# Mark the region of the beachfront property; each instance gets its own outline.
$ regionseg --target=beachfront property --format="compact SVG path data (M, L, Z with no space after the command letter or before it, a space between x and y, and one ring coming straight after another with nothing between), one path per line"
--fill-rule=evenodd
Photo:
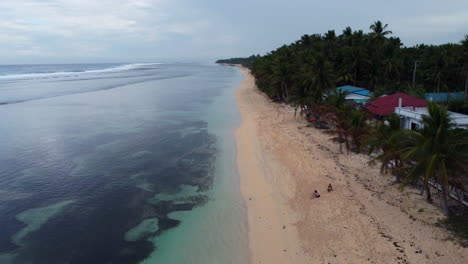
M452 92L450 93L427 93L425 94L425 98L428 102L429 101L440 103L444 103L456 101L464 101L465 97L464 93L462 92Z
M368 90L363 88L349 85L344 85L346 86L342 86L335 88L339 91L343 92L347 92L346 100L351 100L355 102L360 103L367 102L373 94Z
M401 119L401 129L419 130L422 126L422 115L428 115L427 103L426 100L402 93L397 93L395 94L381 97L371 101L367 107L368 110L378 117L384 117L394 113L398 115ZM456 127L459 128L468 129L468 115L448 111ZM444 97L438 94L432 98L442 98Z
M395 108L395 112L401 119L401 123L402 129L406 129L417 130L422 127L422 115L429 115L427 107L405 107L399 106ZM468 115L453 112L449 112L450 117L455 125L455 127L459 128L468 129Z
M366 108L376 116L379 117L384 117L389 115L393 113L397 107L413 107L415 108L426 107L427 103L426 100L422 99L403 93L397 93L392 95L384 96L380 97L370 102Z

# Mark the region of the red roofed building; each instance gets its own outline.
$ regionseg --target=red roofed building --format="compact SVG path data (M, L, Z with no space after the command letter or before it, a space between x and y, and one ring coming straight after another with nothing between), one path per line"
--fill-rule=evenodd
M398 107L400 98L402 103L401 107L426 107L426 100L422 99L403 93L396 93L396 94L380 97L368 103L367 109L373 113L380 116L387 116L394 112L396 107Z

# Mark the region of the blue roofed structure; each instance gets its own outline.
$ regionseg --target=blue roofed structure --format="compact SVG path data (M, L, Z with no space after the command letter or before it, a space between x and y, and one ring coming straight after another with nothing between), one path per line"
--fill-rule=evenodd
M362 90L359 90L351 93L356 94L369 97L372 95L370 91L369 90L365 90L366 89Z
M463 101L464 99L464 93L462 92L453 92L451 93L426 93L425 95L425 99L428 101L439 102L439 103L443 102L456 101Z

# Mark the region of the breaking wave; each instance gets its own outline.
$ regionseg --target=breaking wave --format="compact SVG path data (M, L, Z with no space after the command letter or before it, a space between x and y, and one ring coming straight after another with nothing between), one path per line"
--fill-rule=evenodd
M91 74L108 73L128 71L142 69L153 66L162 64L164 63L135 63L131 64L127 64L115 66L99 69L80 69L68 71L44 72L30 73L12 74L0 75L0 80L20 80L41 79L54 78L68 76L73 76L85 74Z

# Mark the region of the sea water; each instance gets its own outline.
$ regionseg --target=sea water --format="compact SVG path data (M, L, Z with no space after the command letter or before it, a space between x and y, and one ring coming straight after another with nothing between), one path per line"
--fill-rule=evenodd
M247 229L244 204L240 193L236 165L234 131L240 120L233 94L241 79L241 75L236 69L209 64L181 63L144 63L146 64L32 65L0 66L0 263L91 263L248 263Z

